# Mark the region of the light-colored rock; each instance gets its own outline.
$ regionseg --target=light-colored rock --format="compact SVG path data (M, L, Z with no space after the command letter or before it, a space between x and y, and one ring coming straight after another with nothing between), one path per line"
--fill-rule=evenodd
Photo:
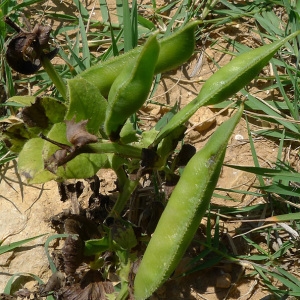
M1 168L0 195L0 240L6 239L2 245L7 245L10 243L19 241L43 234L48 234L23 245L14 251L0 255L0 292L3 290L7 282L12 275L18 273L31 273L36 275L46 281L50 274L48 263L44 248L44 244L48 236L55 232L49 226L49 218L58 213L70 204L61 202L56 183L52 181L42 185L29 186L21 182L15 171L16 164L11 163L9 169Z

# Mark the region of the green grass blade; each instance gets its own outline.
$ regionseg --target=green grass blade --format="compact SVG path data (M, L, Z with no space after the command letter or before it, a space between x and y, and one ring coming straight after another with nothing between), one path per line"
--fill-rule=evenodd
M274 178L274 180L284 180L289 181L300 182L300 173L292 173L291 171L281 170L272 169L257 167L243 166L231 165L223 164L225 165L232 168L244 171L258 175Z
M81 16L85 19L88 19L89 17L89 13L88 11L79 0L73 0L79 11Z
M280 142L277 153L277 161L280 162L282 158L282 154L284 150L283 147L284 147L284 143L285 139L284 140L285 134L285 130L283 130L282 133L280 140ZM277 164L276 170L277 169L281 170L280 169L280 164ZM273 183L275 183L275 180L274 182L273 180ZM276 183L279 183L281 182L277 182Z
M271 255L270 259L271 261L275 261L277 259L281 259L279 258L284 257L284 254L290 249L294 247L294 243L293 243L289 241L288 241L284 243L280 246L280 249L275 252L275 253Z
M55 265L53 261L49 252L49 245L52 240L60 238L66 238L70 236L70 234L56 234L51 236L46 240L46 241L44 246L46 254L52 273L55 273L57 270Z
M155 30L156 28L155 24L149 20L140 15L138 15L137 20L139 24L146 28L150 30Z
M130 14L129 5L127 0L123 0L123 19L124 33L123 31L124 37L124 51L126 52L132 49L132 30L131 25Z
M105 23L109 21L109 12L106 0L99 0L100 9L103 22Z
M39 283L39 285L44 284L44 283L37 275L30 273L17 273L13 275L12 275L10 279L8 281L4 289L3 293L6 294L10 295L12 291L13 284L16 277L23 276L29 276L31 277ZM49 294L46 298L46 300L55 300L54 296L50 295ZM19 287L22 288L22 286ZM14 287L15 289L15 286Z
M300 214L299 212L297 213L292 213L279 215L270 217L265 219L266 222L285 222L295 220L300 220Z
M10 295L11 293L12 285L16 277L24 275L29 276L35 279L39 284L43 284L44 282L37 276L33 274L29 273L17 273L13 275L12 276L8 281L5 287L3 292L6 294Z
M279 281L284 285L290 289L291 290L299 293L300 296L300 287L289 280L283 276L280 275L275 272L270 272L269 275L270 275Z
M138 14L137 1L135 0L133 0L132 4L131 17L132 35L132 47L135 48L138 44Z
M269 256L267 252L257 244L250 239L245 235L243 235L243 237L247 242L247 243L255 248L261 253L264 255L256 255L256 256L254 255L248 258L256 257L255 258L259 259L261 257L265 257L266 260ZM245 258L247 257L242 257Z
M290 273L281 268L278 267L276 268L278 272L279 272L284 276L290 280L292 282L298 287L299 290L300 288L300 280L296 277Z
M43 1L44 0L31 0L27 1L24 1L21 3L13 7L13 10L18 11L22 9L24 7L28 7L32 5Z
M91 58L88 43L87 37L86 33L85 28L82 17L79 14L79 26L81 38L82 46L82 60L86 70L88 68L91 66Z
M130 12L129 4L127 0L123 0L123 14L124 34L124 51L126 52L136 47L138 38L137 19L138 19L137 14L137 2L135 1L132 2L132 8Z
M12 96L16 95L14 82L13 80L12 71L11 69L6 62L4 62L5 76L5 89L8 97L12 97Z
M65 14L55 13L45 13L45 15L49 18L56 19L61 21L72 22L78 23L78 19L77 17ZM56 29L59 31L60 31L60 28Z
M33 240L46 235L47 233L46 234L42 234L37 236L26 239L20 241L14 242L8 245L1 245L0 248L0 255L7 252L11 251L19 247L24 244L29 242Z
M251 95L250 95L244 90L240 92L245 96L247 95L248 99L248 101L252 104L250 105L255 105L255 106L257 110L261 110L266 114L266 118L268 118L272 120L272 115L274 118L273 120L277 123L281 124L286 128L294 132L299 134L298 126L288 121L283 120L282 116L259 100Z
M286 292L285 291L281 291L277 288L276 288L265 274L264 271L266 270L264 270L257 265L253 265L254 268L259 274L262 278L263 279L263 283L268 287L270 291L274 293L274 295L280 296L283 294L281 293L286 294Z
M284 185L279 183L276 183L274 184L262 187L264 191L270 193L275 193L281 195L291 196L296 197L300 197L300 189L298 188L293 187ZM275 180L275 182L277 181L278 182L280 180ZM262 188L261 186L260 188Z
M117 43L123 34L123 29L121 30L120 31L117 37L115 39L114 32L112 26L110 26L110 30L111 34L112 44L108 50L106 54L108 54L103 56L103 60L106 60L111 51L109 50L112 50L114 56L118 56L119 54L118 44Z
M174 25L178 19L184 18L184 23L187 23L189 19L188 20L187 15L185 12L183 16L181 16L181 12L184 7L185 7L186 1L182 1L179 6L174 15L168 24L167 29L164 36L166 37L166 36L170 35L174 26ZM173 1L172 5L176 4ZM182 27L184 25L183 23Z
M278 84L278 87L280 91L282 96L283 96L284 100L288 107L291 115L295 120L298 120L297 117L299 114L297 108L296 111L291 100L287 94L286 93L278 74L276 66L273 63L273 68L276 80ZM299 133L299 125L294 125L298 130Z
M277 36L282 36L283 32L279 23L279 20L273 11L262 11L261 14L257 14L254 16L255 18L262 27L263 28L265 29L267 33L273 36L279 35Z
M7 15L9 11L9 8L14 6L16 5L16 1L6 0L5 0L1 2L0 5L0 9L2 10L2 14L5 15ZM10 3L10 7L9 5ZM1 33L2 35L2 32Z
M259 161L256 152L253 140L250 129L249 123L247 118L246 117L247 124L247 128L248 134L251 150L251 152L253 160L255 167L259 169ZM265 186L264 185L264 181L261 175L260 174L256 174L261 187Z
M116 0L116 6L118 21L120 25L123 24L123 2L125 1L129 1L127 0Z

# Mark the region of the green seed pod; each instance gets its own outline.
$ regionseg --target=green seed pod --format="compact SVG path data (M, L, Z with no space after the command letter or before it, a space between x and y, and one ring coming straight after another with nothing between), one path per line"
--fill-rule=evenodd
M226 65L220 69L207 80L200 91L199 95L176 114L158 135L154 143L156 145L166 136L178 126L185 123L201 106L217 104L225 100L235 94L251 81L268 62L279 48L290 39L294 37L300 33L300 30L283 39L273 43L251 50L236 57Z
M160 51L159 55L155 69L155 74L162 73L176 68L180 66L184 63L191 57L194 52L195 46L195 29L202 21L191 21L184 26L173 34L159 41L160 45Z
M155 74L161 73L176 68L189 59L193 53L195 44L195 38L194 33L196 26L202 22L200 21L191 21L173 34L159 41L160 47L160 51L156 66L155 67ZM137 57L142 50L144 46L140 46L124 54L108 60L103 63L100 63L77 75L84 78L99 89L102 95L106 97L108 94L112 84L124 67L134 63Z
M208 208L212 194L217 183L225 154L228 141L236 125L242 116L243 108L242 104L237 113L230 119L222 124L211 137L204 147L191 158L184 170L182 175L171 196L149 243L136 275L134 283L134 294L136 300L146 299L170 276L177 266L193 238L203 216Z
M104 128L107 135L112 139L118 138L120 131L126 120L142 106L146 100L151 87L154 74L154 70L157 60L159 52L159 45L156 38L157 34L153 34L147 41L133 64L129 63L123 69L112 85L108 97L108 104L106 112L106 116L104 124Z

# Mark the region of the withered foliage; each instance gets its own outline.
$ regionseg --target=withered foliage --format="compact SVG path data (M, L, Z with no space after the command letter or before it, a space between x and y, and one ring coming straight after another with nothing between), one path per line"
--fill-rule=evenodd
M7 16L4 21L18 33L10 41L7 47L6 54L6 58L7 62L12 69L18 72L26 75L33 74L39 70L42 64L41 61L41 57L44 56L51 60L58 52L58 48L50 50L49 42L51 30L52 30L50 26L43 26L37 23L31 31L31 27L26 31L20 27L10 19Z
M145 232L150 236L154 231L157 225L162 213L164 209L162 202L158 201L154 201L150 203L150 205L145 208L141 214L140 219L139 225L142 229Z
M91 143L95 143L98 141L98 137L92 134L87 131L86 126L88 120L83 120L79 122L75 122L75 117L72 118L74 119L65 121L66 125L66 134L67 140L73 145L71 146L54 141L41 134L40 136L44 139L62 148L58 150L45 162L45 168L52 172L56 171L57 167L63 166L68 162L74 158L81 153L80 149L84 146Z
M88 122L88 120L83 120L77 123L75 121L75 117L73 117L73 119L65 121L66 125L66 130L67 140L73 145L75 149L81 147L90 143L96 143L98 140L97 136L96 136L92 134L87 131L86 126Z
M14 300L18 298L16 297L14 297L14 296L3 293L0 293L0 300Z
M84 257L83 253L84 249L84 241L92 239L101 238L101 235L95 222L84 216L85 212L81 209L81 215L75 215L67 211L53 218L52 221L56 228L60 228L65 233L69 233L70 235L65 241L61 253L63 264L61 268L62 272L58 272L53 275L42 289L40 295L46 295L53 291L56 299L89 299L93 300L100 299L106 299L105 294L114 292L113 286L110 282L105 281L100 271L94 270L89 270L86 265L84 268L84 262L90 261L90 257ZM72 197L70 190L68 196ZM72 193L77 193L75 188Z
M46 284L40 286L39 291L40 296L47 296L47 294L52 292L53 291L57 291L63 287L65 286L65 277L63 273L59 271L53 273Z
M21 115L24 122L28 127L39 127L43 129L47 128L49 123L48 117L46 115L44 107L41 104L41 99L40 97L36 97L35 102L33 103L29 106L24 108L22 111Z
M64 262L64 270L67 276L72 276L75 274L76 270L83 261L84 242L80 236L78 235L70 235L70 236L66 238L64 246L62 249L62 255Z
M114 290L112 283L108 281L104 281L104 280L100 272L95 270L89 270L80 282L73 285L69 287L66 287L60 290L57 297L58 300L106 300L106 294L113 294Z
M56 251L55 257L60 259L58 267L59 271L52 275L47 284L41 288L40 295L47 295L52 291L57 299L105 299L105 294L114 292L112 284L104 279L100 271L90 270L87 264L95 257L88 257L84 256L84 242L91 239L100 239L102 236L98 228L99 224L102 224L106 215L96 221L90 218L93 213L92 208L84 209L80 207L78 214L72 213L72 209L64 211L58 215L51 218L51 223L59 233L67 233L71 235L65 240L64 245L61 251ZM61 197L63 201L78 199L82 192L84 187L82 182L79 181L73 184L65 183L59 183ZM100 203L103 196L99 193L100 185L99 177L95 176L87 180L93 193L91 197L90 205L92 207L96 198ZM111 265L110 253L105 254L109 257L104 259L105 264ZM102 208L107 214L107 210L102 205Z
M83 183L80 181L78 181L74 184L66 184L62 182L58 182L58 189L61 199L59 199L63 202L65 202L67 200L72 198L72 193L75 193L77 198L82 194L84 187Z
M66 219L64 223L65 232L71 235L65 240L65 244L62 250L62 254L64 261L64 270L67 276L74 275L76 270L83 261L84 241L91 239L100 238L101 236L97 228L96 224L92 221L83 216L76 215L72 215Z
M12 295L9 295L4 293L0 293L0 300L22 300L20 299L29 300L38 300L42 299L38 294L40 293L36 292L32 292L30 291L26 288L21 288Z

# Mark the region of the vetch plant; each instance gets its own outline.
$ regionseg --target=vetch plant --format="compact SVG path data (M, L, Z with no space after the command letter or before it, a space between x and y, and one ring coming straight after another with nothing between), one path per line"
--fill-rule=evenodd
M121 216L144 171L151 172L155 170L163 171L166 177L176 174L176 167L167 163L178 143L184 136L185 124L189 119L201 106L216 104L228 99L251 81L268 62L280 47L300 32L295 32L286 38L250 51L235 58L227 65L216 72L203 86L198 96L161 126L154 127L148 132L138 132L131 122L131 116L137 112L145 102L150 91L154 75L177 67L189 59L194 50L195 40L195 29L201 22L192 20L173 34L162 40L157 39L157 31L151 34L145 44L117 57L91 67L63 84L63 79L56 73L47 56L42 53L40 58L44 68L49 74L65 102L51 97L14 96L7 101L24 105L20 118L12 117L8 118L1 136L11 151L18 154L18 171L31 183L39 183L51 180L63 181L70 178L88 178L96 174L101 168L111 168L116 172L118 179L119 197L108 215L121 222L126 222ZM178 264L193 237L201 219L205 213L218 180L228 141L243 112L243 104L238 104L239 108L232 118L222 124L211 137L205 146L196 153L187 163L152 236L135 278L133 292L136 299L145 299L167 280ZM137 240L131 226L127 224L115 230L106 226L101 240L85 241L85 255L95 255L95 259L91 264L91 268L102 266L101 253L107 250L116 252L120 262L122 287L119 299L128 295L128 280L130 265L134 259L130 250L136 246ZM135 175L134 179L130 178L131 173Z

